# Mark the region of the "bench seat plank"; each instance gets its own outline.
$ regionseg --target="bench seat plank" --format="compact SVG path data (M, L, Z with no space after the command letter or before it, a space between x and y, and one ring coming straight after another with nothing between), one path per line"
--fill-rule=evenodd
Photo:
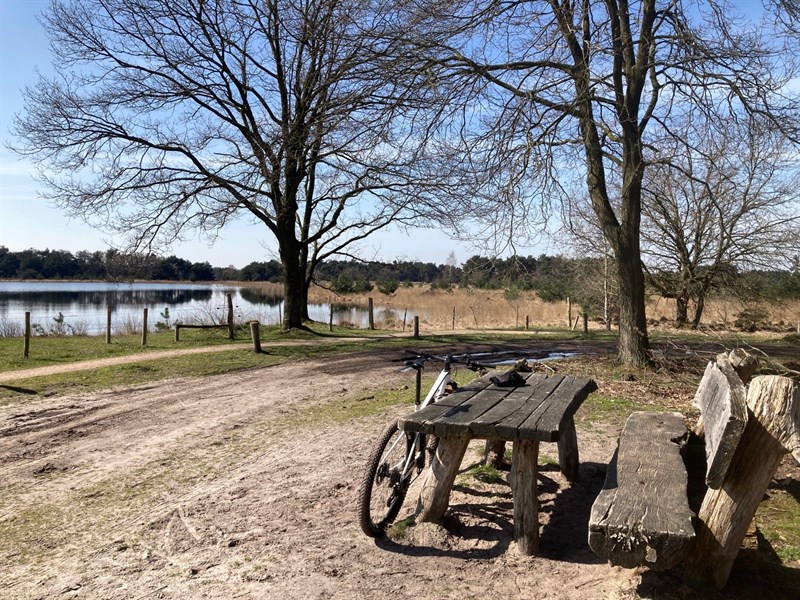
M689 507L686 493L687 475L681 456L678 442L686 433L685 421L680 413L658 413L634 412L627 421L620 436L619 448L609 467L604 487L592 508L589 526L589 544L594 552L614 565L630 568L643 565L659 570L671 568L685 558L695 537L692 520L694 515Z

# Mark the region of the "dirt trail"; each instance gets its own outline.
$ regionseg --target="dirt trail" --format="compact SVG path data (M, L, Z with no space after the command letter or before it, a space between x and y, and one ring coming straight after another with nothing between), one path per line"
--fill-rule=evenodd
M152 360L189 355L251 349L253 344L247 343L234 344L167 350L144 351L140 353L102 359L87 360L70 363L10 371L0 373L0 383L33 377L88 370ZM271 342L263 346L268 347L312 345L320 342L315 340L294 340L281 342ZM368 338L326 338L326 341L355 341Z
M551 463L558 455L554 444L542 444L540 483L542 557L521 557L512 545L511 497L507 484L485 484L466 474L458 476L445 526L420 525L402 539L375 541L361 534L354 513L358 482L368 450L386 422L409 409L408 405L381 408L379 390L410 385L413 375L397 372L383 353L298 362L202 379L174 379L132 389L78 396L38 399L0 409L0 598L254 598L538 598L587 600L643 597L648 588L639 572L608 567L593 555L586 542L589 508L603 482L605 465L614 449L616 430L601 423L577 429L582 461L580 482L570 486ZM464 468L477 461L481 450L477 441L465 457Z
M358 481L369 446L387 420L409 409L403 405L355 420L346 416L351 409L375 402L375 390L409 384L409 375L397 373L383 356L373 355L295 363L199 380L172 380L129 390L44 400L0 408L0 586L4 597L25 598L380 598L389 596L439 598L481 596L486 598L526 596L525 590L540 590L552 598L609 598L630 596L636 580L631 572L614 572L594 558L586 545L585 517L602 475L591 463L607 460L613 432L582 432L586 482L569 489L556 470L543 472L543 515L556 529L543 531L544 558L520 557L511 546L510 497L507 486L461 480L453 496L449 530L433 525L419 526L407 540L375 542L361 534L353 514ZM476 460L477 452L468 452L467 462Z
M106 367L194 354L221 352L240 349L251 349L253 344L247 343L209 346L169 350L144 351L140 353L103 359L80 361L72 363L0 372L0 383L33 377L96 369ZM362 340L376 340L384 338L411 338L413 334L409 333L395 333L384 336L354 337L324 337L324 342L352 342ZM305 340L270 341L262 344L264 348L275 347L313 345L318 344L320 340L311 339ZM534 332L519 331L467 330L447 332L456 335L501 333L505 335L530 335Z

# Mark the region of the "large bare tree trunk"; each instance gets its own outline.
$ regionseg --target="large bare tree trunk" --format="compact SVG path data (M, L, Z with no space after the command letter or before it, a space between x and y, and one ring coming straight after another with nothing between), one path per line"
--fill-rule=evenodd
M619 290L619 340L618 357L623 364L644 366L650 363L645 306L645 294L644 275L641 263L637 228L636 232L628 235L621 234L617 254L617 266Z
M283 240L279 240L281 260L284 271L284 309L282 329L287 330L294 328L302 328L304 324L304 311L307 311L305 267L301 259L300 244L294 239L292 223L291 233L287 234Z
M676 314L675 321L678 326L682 326L688 324L688 308L689 298L688 294L685 290L681 290L675 297L676 301Z
M692 323L692 329L697 329L700 323L704 309L705 299L705 294L703 291L698 298L696 302L694 317Z

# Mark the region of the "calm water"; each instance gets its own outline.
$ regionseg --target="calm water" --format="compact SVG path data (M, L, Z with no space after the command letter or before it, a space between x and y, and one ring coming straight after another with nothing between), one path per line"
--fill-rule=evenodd
M224 322L227 314L226 294L231 292L236 322L257 319L264 324L274 324L280 321L283 309L282 298L278 296L264 296L254 289L218 284L126 283L92 282L26 282L0 282L0 323L23 324L25 311L31 311L31 323L39 325L46 333L62 327L68 332L100 334L105 332L107 305L112 309L112 331L123 331L131 325L141 328L143 308L148 307L148 324L151 329L157 321L172 324L177 320L192 323ZM366 308L334 305L334 324L346 322L361 327L367 327L368 319ZM328 304L309 305L310 317L317 321L328 322L330 308ZM63 316L63 326L58 326L59 314ZM381 317L376 311L376 320Z

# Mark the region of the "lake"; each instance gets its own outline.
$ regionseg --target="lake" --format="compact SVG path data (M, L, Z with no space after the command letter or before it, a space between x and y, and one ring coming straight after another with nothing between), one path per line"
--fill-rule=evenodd
M264 324L278 324L282 318L283 297L264 294L251 288L232 285L204 283L142 283L16 281L0 283L0 336L22 328L25 311L31 311L31 323L46 333L71 333L97 335L105 333L107 306L112 308L112 332L140 331L143 308L147 307L149 329L157 323L174 324L177 320L187 323L224 323L227 313L226 294L230 293L233 301L235 322L241 322L255 319ZM348 323L360 327L368 327L368 315L365 307L341 305L334 305L334 324ZM330 304L311 304L309 308L309 315L314 321L327 322L330 314Z

